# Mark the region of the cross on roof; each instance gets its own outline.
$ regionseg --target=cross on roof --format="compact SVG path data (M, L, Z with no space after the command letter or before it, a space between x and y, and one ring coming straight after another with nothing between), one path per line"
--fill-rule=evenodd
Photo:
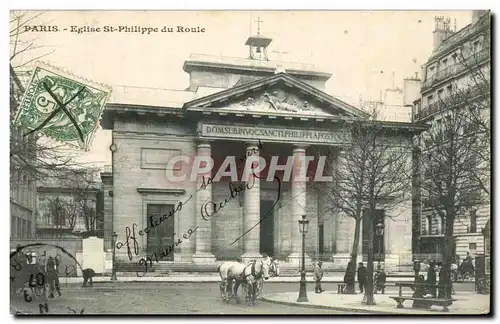
M257 29L257 35L260 35L260 23L264 22L261 20L260 21L260 17L259 16L257 20L254 21L257 22L258 31Z

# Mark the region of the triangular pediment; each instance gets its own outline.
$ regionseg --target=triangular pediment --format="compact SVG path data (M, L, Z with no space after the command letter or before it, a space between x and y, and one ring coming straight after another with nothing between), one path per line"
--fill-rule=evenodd
M226 112L236 112L267 113L275 115L286 115L328 117L353 117L364 118L369 117L366 113L344 102L285 73L281 73L268 77L238 85L232 88L225 90L185 103L183 109Z

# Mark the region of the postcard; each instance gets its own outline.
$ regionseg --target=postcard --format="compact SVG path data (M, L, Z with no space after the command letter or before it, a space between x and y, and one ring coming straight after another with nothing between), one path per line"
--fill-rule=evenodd
M12 315L209 315L311 314L316 316L349 315L490 315L491 263L490 183L491 173L491 13L487 10L455 11L98 11L14 11L10 11L10 307Z

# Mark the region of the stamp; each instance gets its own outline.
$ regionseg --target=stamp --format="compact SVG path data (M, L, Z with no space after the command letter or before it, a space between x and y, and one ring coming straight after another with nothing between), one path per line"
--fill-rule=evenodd
M111 87L82 78L44 63L38 63L34 70L22 100L14 122L27 130L24 136L36 132L53 139L87 151L89 150L105 105L111 94Z

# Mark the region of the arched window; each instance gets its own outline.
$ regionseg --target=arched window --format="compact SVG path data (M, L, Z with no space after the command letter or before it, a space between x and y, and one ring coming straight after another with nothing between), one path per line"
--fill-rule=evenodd
M471 208L469 212L469 233L476 233L477 229L477 212L476 208Z
M432 233L432 216L434 215L427 215L426 220L427 221L426 224L426 231L428 235L431 235Z
M443 220L437 215L433 215L436 217L436 221L437 225L436 234L442 234L443 232Z

